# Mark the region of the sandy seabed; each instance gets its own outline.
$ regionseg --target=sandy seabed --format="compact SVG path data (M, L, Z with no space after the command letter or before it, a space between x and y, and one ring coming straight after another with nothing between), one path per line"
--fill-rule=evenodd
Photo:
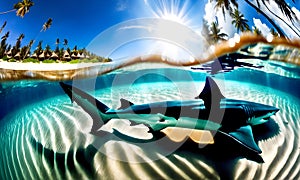
M160 147L143 148L144 146L129 143L115 139L111 135L106 143L102 137L94 136L88 133L92 124L92 118L76 104L71 104L66 96L57 97L37 103L19 110L2 121L0 137L2 144L0 157L4 158L1 163L5 163L0 171L3 178L22 179L28 178L33 179L95 179L99 178L108 179L216 179L224 178L235 179L299 179L300 166L299 145L299 104L298 99L285 93L262 86L245 83L238 83L233 81L227 83L225 96L236 99L246 98L251 101L278 106L281 110L272 118L277 125L279 130L275 135L259 141L258 144L263 152L261 156L265 163L259 163L243 158L215 158L221 154L225 155L224 147L211 154L196 147L192 148L186 143L181 148L166 156ZM141 93L141 89L155 88L153 85L142 85L135 87L119 86L114 94L119 94L136 103L141 103L145 101L145 93ZM170 84L162 84L155 95L148 93L146 101L155 101L163 99L172 99L180 97L175 88L170 87ZM124 131L136 131L139 137L144 135L146 129L136 126L130 128L126 122L106 124ZM111 101L111 90L107 88L96 92L96 97L110 106L119 106ZM190 93L188 88L183 99L190 99L195 97L195 93ZM185 87L189 87L190 83L183 82L178 84Z

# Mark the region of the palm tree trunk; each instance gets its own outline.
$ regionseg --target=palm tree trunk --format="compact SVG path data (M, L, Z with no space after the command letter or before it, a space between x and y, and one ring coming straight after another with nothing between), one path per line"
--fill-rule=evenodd
M3 12L0 12L0 15L5 14L16 11L16 9L13 9L11 10Z
M294 34L295 33L299 38L300 36L299 32L298 33L297 30L300 31L299 30L299 29L295 27L296 29L298 29L296 30L290 25L288 24L290 23L288 23L279 16L269 9L269 7L265 4L264 4L268 11L272 14L277 18L281 20L283 22L292 30L293 30Z
M274 27L281 37L283 37L287 38L287 37L279 26L265 13L259 8L252 3L248 0L246 0L244 1L258 12L264 16L272 25Z

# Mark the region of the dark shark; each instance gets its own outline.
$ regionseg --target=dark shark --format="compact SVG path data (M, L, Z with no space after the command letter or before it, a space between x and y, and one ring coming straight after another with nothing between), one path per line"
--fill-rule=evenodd
M280 110L272 106L247 101L230 99L224 97L221 92L218 86L212 78L207 77L205 85L203 90L195 100L183 101L168 101L145 104L136 104L121 98L121 107L118 109L112 109L85 92L73 86L60 82L61 87L70 98L72 102L76 102L80 106L93 118L93 125L91 129L91 134L97 135L101 126L111 120L122 119L127 119L133 123L138 124L143 124L149 127L149 132L154 134L167 127L175 127L214 131L225 135L252 151L256 153L261 153L260 149L254 140L252 132L252 126L258 125L267 122L270 117Z

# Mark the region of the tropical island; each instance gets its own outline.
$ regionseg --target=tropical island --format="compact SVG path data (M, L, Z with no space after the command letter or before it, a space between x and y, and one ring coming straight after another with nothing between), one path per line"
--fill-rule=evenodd
M25 36L23 33L19 35L15 44L13 45L7 43L7 39L8 39L11 31L7 31L1 38L0 49L0 57L1 61L14 62L18 62L29 63L27 62L36 63L71 63L69 64L83 63L111 62L111 58L105 58L92 53L83 48L79 50L76 44L72 50L68 47L68 40L66 39L63 40L63 46L65 47L60 48L60 40L58 37L55 42L56 46L55 50L52 50L50 46L46 45L43 49L43 41L39 41L38 44L33 52L31 52L35 39L31 40L28 44L21 47L21 43ZM3 14L12 12L16 12L16 15L22 18L29 12L29 9L35 4L30 0L23 0L14 5L12 10L5 12L0 13ZM51 27L53 19L49 18L43 25L39 33L47 31ZM6 20L1 27L0 32L1 34L5 28L7 24Z
M245 1L245 3L262 15L272 25L268 36L265 36L260 28L255 26L251 28L248 21L239 9L239 3L235 0L226 1L210 0L216 3L214 8L222 11L225 21L228 15L232 19L231 23L236 30L238 38L232 37L225 33L217 18L211 22L207 22L203 19L202 35L206 38L209 44L216 50L205 59L196 59L192 62L181 63L165 61L160 55L149 56L146 58L137 57L122 65L115 65L104 72L130 64L143 61L158 61L175 65L194 65L214 60L215 57L219 57L238 50L242 49L244 54L252 56L256 53L257 49L253 48L256 44L261 43L277 45L284 45L296 49L296 51L290 50L282 56L278 56L278 51L276 47L272 49L277 56L270 56L273 52L269 51L268 57L272 57L275 60L286 61L287 57L291 57L291 63L299 64L300 61L298 56L300 47L299 39L290 38L284 30L259 7L263 7L270 11L268 2L262 1L257 1L257 5L250 1ZM68 39L58 39L52 41L55 42L55 48L51 50L51 46L47 44L44 46L42 41L36 42L36 38L32 39L28 44L22 46L22 41L25 37L25 34L21 33L14 44L9 44L7 41L10 36L10 31L8 31L1 36L0 49L0 69L2 69L1 75L2 79L10 78L13 79L24 78L24 73L29 78L44 78L49 76L34 76L25 70L37 72L38 70L40 75L44 71L52 71L52 74L62 74L58 71L63 71L72 70L71 75L56 78L58 79L66 79L74 77L75 69L80 69L95 66L108 62L112 62L111 58L99 56L83 48L79 48L76 44L71 50ZM285 1L275 1L276 4L285 17L276 17L282 21L295 33L297 37L300 37L300 33L298 28L295 24L298 19L295 13L289 4ZM0 12L0 16L4 14L15 12L17 16L24 17L34 5L34 2L30 0L23 0L13 5L13 9L4 12ZM37 36L41 33L46 32L52 25L53 19L49 18L42 26ZM6 20L0 28L0 35L4 32L7 22ZM285 22L283 18L287 18L291 23ZM26 71L20 73L19 70Z

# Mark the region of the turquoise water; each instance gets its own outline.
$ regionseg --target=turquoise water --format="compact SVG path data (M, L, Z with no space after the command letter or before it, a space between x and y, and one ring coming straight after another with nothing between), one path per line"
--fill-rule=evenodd
M73 179L78 178L89 179L98 177L120 179L139 179L143 178L154 179L173 179L177 178L192 179L217 179L221 178L266 179L300 179L300 139L299 135L300 119L300 67L283 63L268 61L256 61L264 67L259 69L245 67L241 67L230 72L213 75L225 96L229 98L251 101L271 105L281 109L272 119L270 123L253 129L255 138L263 153L258 157L248 153L230 141L219 144L198 144L189 140L180 143L176 142L173 149L153 145L147 146L129 143L117 138L110 134L113 127L131 136L150 138L147 128L141 125L130 126L127 120L114 121L101 128L107 132L107 136L94 136L89 133L92 123L91 117L79 106L74 103L65 95L58 82L21 80L16 82L2 82L0 88L0 97L1 101L0 110L0 137L2 144L0 159L1 166L0 179ZM73 84L113 108L119 108L121 97L137 104L171 100L187 100L192 99L200 93L204 85L205 77L210 74L205 71L193 70L189 67L170 67L148 64L140 64L127 68L121 69L94 78L75 80Z

